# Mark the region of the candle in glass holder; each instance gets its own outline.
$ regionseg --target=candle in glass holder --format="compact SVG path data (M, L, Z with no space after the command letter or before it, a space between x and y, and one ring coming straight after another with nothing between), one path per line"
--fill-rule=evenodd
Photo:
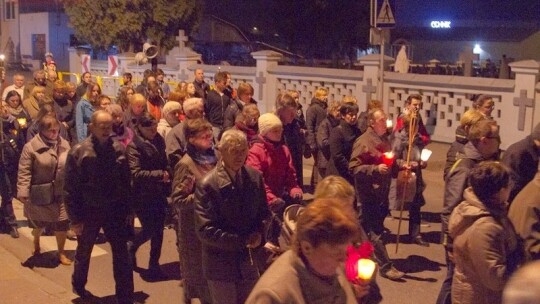
M393 152L391 151L383 153L383 163L387 165L387 166L391 166L393 164L394 160L395 157Z
M359 259L358 262L358 278L364 280L368 281L371 279L376 267L376 266L375 262L369 259Z
M386 126L387 128L391 128L393 127L393 123L392 119L387 119L386 122Z
M420 159L421 157L421 160L425 162L428 161L432 153L432 151L428 149L422 149Z
M17 118L17 120L19 124L19 125L21 128L25 128L27 124L27 119L23 117L19 118Z

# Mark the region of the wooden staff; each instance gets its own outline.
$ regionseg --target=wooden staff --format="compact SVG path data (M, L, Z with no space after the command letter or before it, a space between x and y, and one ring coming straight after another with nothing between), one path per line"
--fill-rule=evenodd
M408 146L406 158L405 169L405 176L408 182L405 182L400 200L400 211L399 216L397 236L396 243L396 248L395 253L399 252L398 251L400 240L400 235L402 219L403 212L405 200L405 196L407 191L407 186L412 174L410 166L410 158L414 141L416 135L418 130L417 117L417 111L413 109L411 114L411 118L409 124L409 129Z

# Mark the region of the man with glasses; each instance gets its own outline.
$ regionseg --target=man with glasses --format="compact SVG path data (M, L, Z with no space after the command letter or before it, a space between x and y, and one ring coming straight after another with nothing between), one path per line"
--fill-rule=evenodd
M448 272L443 284L437 300L437 304L451 303L451 293L452 279L454 271L452 239L449 237L448 226L450 215L456 206L463 201L463 193L467 185L468 177L471 170L478 164L483 161L490 160L497 160L499 157L499 146L501 142L499 132L499 128L496 122L492 120L480 120L471 126L468 136L469 141L464 147L464 155L453 166L448 173L445 181L444 204L441 216L442 222L442 228L443 244L446 250L446 257Z

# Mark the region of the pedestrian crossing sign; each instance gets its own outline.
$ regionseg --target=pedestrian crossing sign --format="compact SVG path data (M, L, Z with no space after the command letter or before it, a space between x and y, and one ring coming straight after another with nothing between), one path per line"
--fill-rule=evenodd
M384 0L384 1L380 9L378 16L376 20L376 27L379 28L389 28L394 27L396 22L390 5L389 0Z

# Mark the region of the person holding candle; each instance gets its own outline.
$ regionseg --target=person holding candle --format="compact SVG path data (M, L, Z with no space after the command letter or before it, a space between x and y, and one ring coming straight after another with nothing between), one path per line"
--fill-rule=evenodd
M395 170L394 159L390 142L386 135L387 131L386 123L387 117L381 108L370 111L368 115L368 129L354 143L350 161L349 168L353 175L360 221L362 226L369 236L370 240L375 248L375 256L380 266L380 272L383 277L393 280L400 280L405 274L396 269L390 259L385 246L385 233L384 220L388 213L389 204L388 197L393 170Z
M26 136L26 131L30 123L31 119L30 115L27 110L23 106L21 101L21 97L17 91L13 90L8 92L6 96L5 102L3 102L3 106L8 112L11 115L17 120L19 127L19 132L22 132L23 136Z
M359 231L358 223L343 207L343 203L337 199L317 199L308 205L298 217L296 233L293 242L293 248L282 254L261 277L246 301L247 304L292 303L360 303L367 294L366 290L357 294L345 276L343 267L347 256L347 248L353 240L357 238Z
M375 279L371 279L375 274L376 267L375 263L371 260L374 248L370 241L368 236L360 224L359 227L359 235L347 249L347 259L345 263L345 274L347 278L352 284L357 296L361 294L366 294L362 299L362 303L378 303L382 301L382 296L378 285ZM314 199L336 199L340 201L342 205L342 210L356 219L358 214L355 209L355 190L353 186L343 178L339 176L331 175L321 180L317 185L314 194ZM361 258L363 264L372 265L371 272L353 264L360 263ZM357 273L359 268L362 273Z
M401 117L405 127L393 133L392 149L396 156L396 162L401 170L408 170L416 176L416 190L412 199L409 205L409 235L411 242L424 247L429 247L430 244L423 239L420 233L421 219L420 209L426 203L422 192L425 188L425 183L422 178L422 169L427 168L427 161L421 160L421 151L425 146L425 142L418 130L419 126L419 114L414 111L410 111ZM397 195L398 204L404 204L404 196ZM410 188L414 191L414 186Z
M195 225L196 232L202 244L202 263L203 273L208 282L211 297L214 304L230 304L244 303L249 293L255 284L259 276L258 268L254 261L253 256L257 255L265 242L265 223L271 216L266 200L265 187L262 176L257 170L244 165L248 152L248 143L244 133L237 130L226 130L223 135L217 147L223 159L196 185L195 194Z

